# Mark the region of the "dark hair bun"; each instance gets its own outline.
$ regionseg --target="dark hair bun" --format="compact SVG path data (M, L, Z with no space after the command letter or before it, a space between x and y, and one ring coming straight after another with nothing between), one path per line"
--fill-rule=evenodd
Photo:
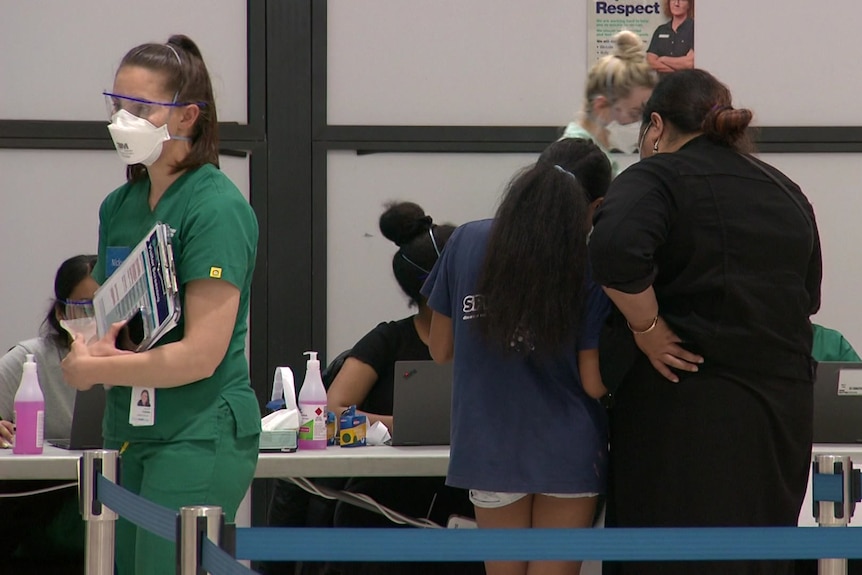
M432 218L426 215L422 207L412 202L392 202L385 205L386 209L380 218L379 223L380 231L385 237L399 246L404 245L419 235L427 232L432 224Z
M188 36L180 34L178 35L172 35L166 43L180 48L185 52L194 56L199 59L203 59L199 48Z
M712 107L705 117L702 124L702 130L707 137L720 143L731 146L743 138L749 125L753 118L753 113L747 109L736 109L729 105L717 105Z

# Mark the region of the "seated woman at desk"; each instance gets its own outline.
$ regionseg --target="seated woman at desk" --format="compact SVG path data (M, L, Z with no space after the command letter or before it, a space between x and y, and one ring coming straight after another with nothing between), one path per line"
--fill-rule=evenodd
M431 311L420 289L454 229L451 225L436 225L420 206L409 202L389 204L380 218L379 227L384 236L399 247L391 262L394 276L402 290L418 310L415 314L397 321L380 323L353 346L328 391L328 409L338 414L354 403L368 417L368 425L379 420L391 430L398 423L392 418L395 362L401 360L431 360L428 345ZM421 477L417 478L351 478L345 490L366 494L385 506L414 517L426 517L444 526L450 514L472 515L466 491L446 487L442 477ZM343 527L367 526L380 527L394 526L383 516L339 501L335 514L335 525ZM412 572L411 565L391 563L363 567L376 573ZM453 566L441 562L437 568L440 573L453 573ZM360 566L343 565L342 573L360 572Z
M20 342L0 358L0 442L7 444L14 442L14 398L20 383L26 354L32 353L35 357L39 381L45 400L44 438L69 438L76 390L65 384L59 361L69 352L71 338L60 324L60 320L80 316L80 311L92 310L92 299L98 284L89 276L96 262L96 255L78 255L64 261L57 271L54 282L54 297L43 324L41 337ZM75 490L67 489L28 497L0 499L0 517L12 518L16 520L0 522L0 563L15 555L27 555L29 548L41 558L71 554L81 556L83 565L83 526L78 510ZM22 492L53 486L55 481L0 481L0 492ZM46 548L44 537L51 543Z

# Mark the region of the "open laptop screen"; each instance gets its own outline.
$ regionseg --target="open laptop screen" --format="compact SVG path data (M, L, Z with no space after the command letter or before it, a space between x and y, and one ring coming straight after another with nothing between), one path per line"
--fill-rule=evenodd
M862 443L862 363L840 362L822 362L818 364L814 388L814 443L857 444Z

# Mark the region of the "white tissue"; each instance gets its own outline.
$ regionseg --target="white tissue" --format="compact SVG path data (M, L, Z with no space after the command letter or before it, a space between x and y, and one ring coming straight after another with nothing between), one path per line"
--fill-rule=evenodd
M294 408L292 409L284 409L278 410L264 417L261 422L262 431L271 431L285 429L293 429L298 430L300 422L299 413L298 409Z
M383 445L391 439L390 432L383 422L377 421L368 428L366 432L366 445Z
M276 411L262 418L261 425L263 431L269 431L285 429L299 429L300 421L299 411L297 406L293 372L289 367L277 367L274 375L272 399L275 400L283 397L285 401L285 408Z
M284 398L285 402L285 409L297 409L294 376L292 370L288 367L277 367L275 371L273 386L272 400Z

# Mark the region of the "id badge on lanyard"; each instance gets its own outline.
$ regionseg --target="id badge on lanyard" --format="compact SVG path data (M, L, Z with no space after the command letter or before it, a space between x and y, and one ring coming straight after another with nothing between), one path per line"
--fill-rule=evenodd
M155 417L155 405L156 397L155 388L147 387L132 387L131 394L129 420L129 424L133 426L150 426L154 425Z

